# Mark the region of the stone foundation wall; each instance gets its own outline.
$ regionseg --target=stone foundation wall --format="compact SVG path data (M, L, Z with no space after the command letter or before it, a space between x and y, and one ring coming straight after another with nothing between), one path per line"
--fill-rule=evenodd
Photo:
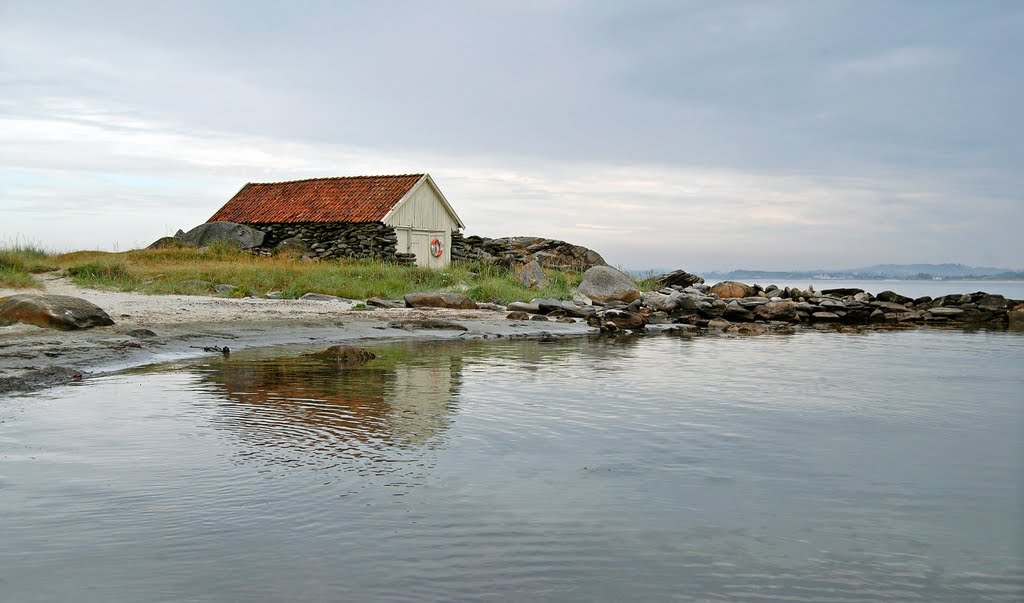
M266 234L260 251L268 253L286 239L299 238L307 248L306 255L319 259L351 258L356 259L381 259L403 263L412 263L416 258L410 254L397 254L397 236L393 228L380 222L358 223L338 223L252 223L246 224Z

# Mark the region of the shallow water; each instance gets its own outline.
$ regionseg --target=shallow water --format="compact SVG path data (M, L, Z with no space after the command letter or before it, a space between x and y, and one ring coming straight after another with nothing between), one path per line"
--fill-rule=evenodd
M918 330L854 335L818 332L739 339L654 336L640 338L371 344L379 358L363 366L339 366L302 357L298 348L265 350L148 368L41 393L0 400L0 601L444 600L1018 601L1024 591L1024 336L1007 332Z

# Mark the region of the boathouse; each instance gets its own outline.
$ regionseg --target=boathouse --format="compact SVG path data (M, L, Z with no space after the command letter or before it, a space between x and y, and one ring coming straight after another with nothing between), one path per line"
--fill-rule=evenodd
M264 247L274 247L284 241L300 239L313 256L323 258L351 258L410 259L413 254L418 266L443 267L450 263L452 233L466 227L428 173L401 175L322 178L270 183L247 183L207 222L228 221L247 225L265 232Z

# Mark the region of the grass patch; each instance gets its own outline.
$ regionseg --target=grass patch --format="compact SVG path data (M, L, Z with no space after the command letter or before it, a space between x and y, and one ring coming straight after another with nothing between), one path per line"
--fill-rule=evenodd
M226 284L236 287L231 296L263 296L276 291L281 298L292 299L311 292L327 294L352 299L384 298L399 299L406 293L434 291L464 292L475 300L502 303L539 297L569 299L582 276L578 271L545 270L551 285L542 289L527 289L518 284L513 270L490 264L455 262L445 269L437 270L378 261L341 260L309 262L284 254L267 257L253 256L229 244L198 249L190 248L143 249L119 253L83 251L47 257L49 261L60 266L74 283L84 286L157 294L211 294L215 285Z
M30 244L16 244L0 248L0 287L23 288L39 288L40 284L32 275L58 269L56 265L52 260L50 254L41 248Z

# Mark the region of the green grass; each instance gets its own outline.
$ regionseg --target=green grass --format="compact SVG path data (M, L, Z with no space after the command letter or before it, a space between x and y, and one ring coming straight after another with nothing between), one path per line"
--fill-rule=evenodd
M310 291L352 299L367 299L371 297L398 299L410 292L445 291L464 292L475 300L502 303L539 297L569 298L582 275L577 271L546 270L551 286L541 289L528 289L518 285L514 271L490 264L474 263L454 263L442 271L378 261L342 260L311 262L283 254L270 257L253 256L229 245L203 249L175 248L130 251L122 253L78 252L51 257L75 283L84 286L157 294L211 294L215 284L227 284L236 287L233 296L263 296L276 291L284 298L296 298Z
M21 288L39 288L41 284L31 275L58 269L49 253L36 245L17 243L16 244L0 247L0 287Z

